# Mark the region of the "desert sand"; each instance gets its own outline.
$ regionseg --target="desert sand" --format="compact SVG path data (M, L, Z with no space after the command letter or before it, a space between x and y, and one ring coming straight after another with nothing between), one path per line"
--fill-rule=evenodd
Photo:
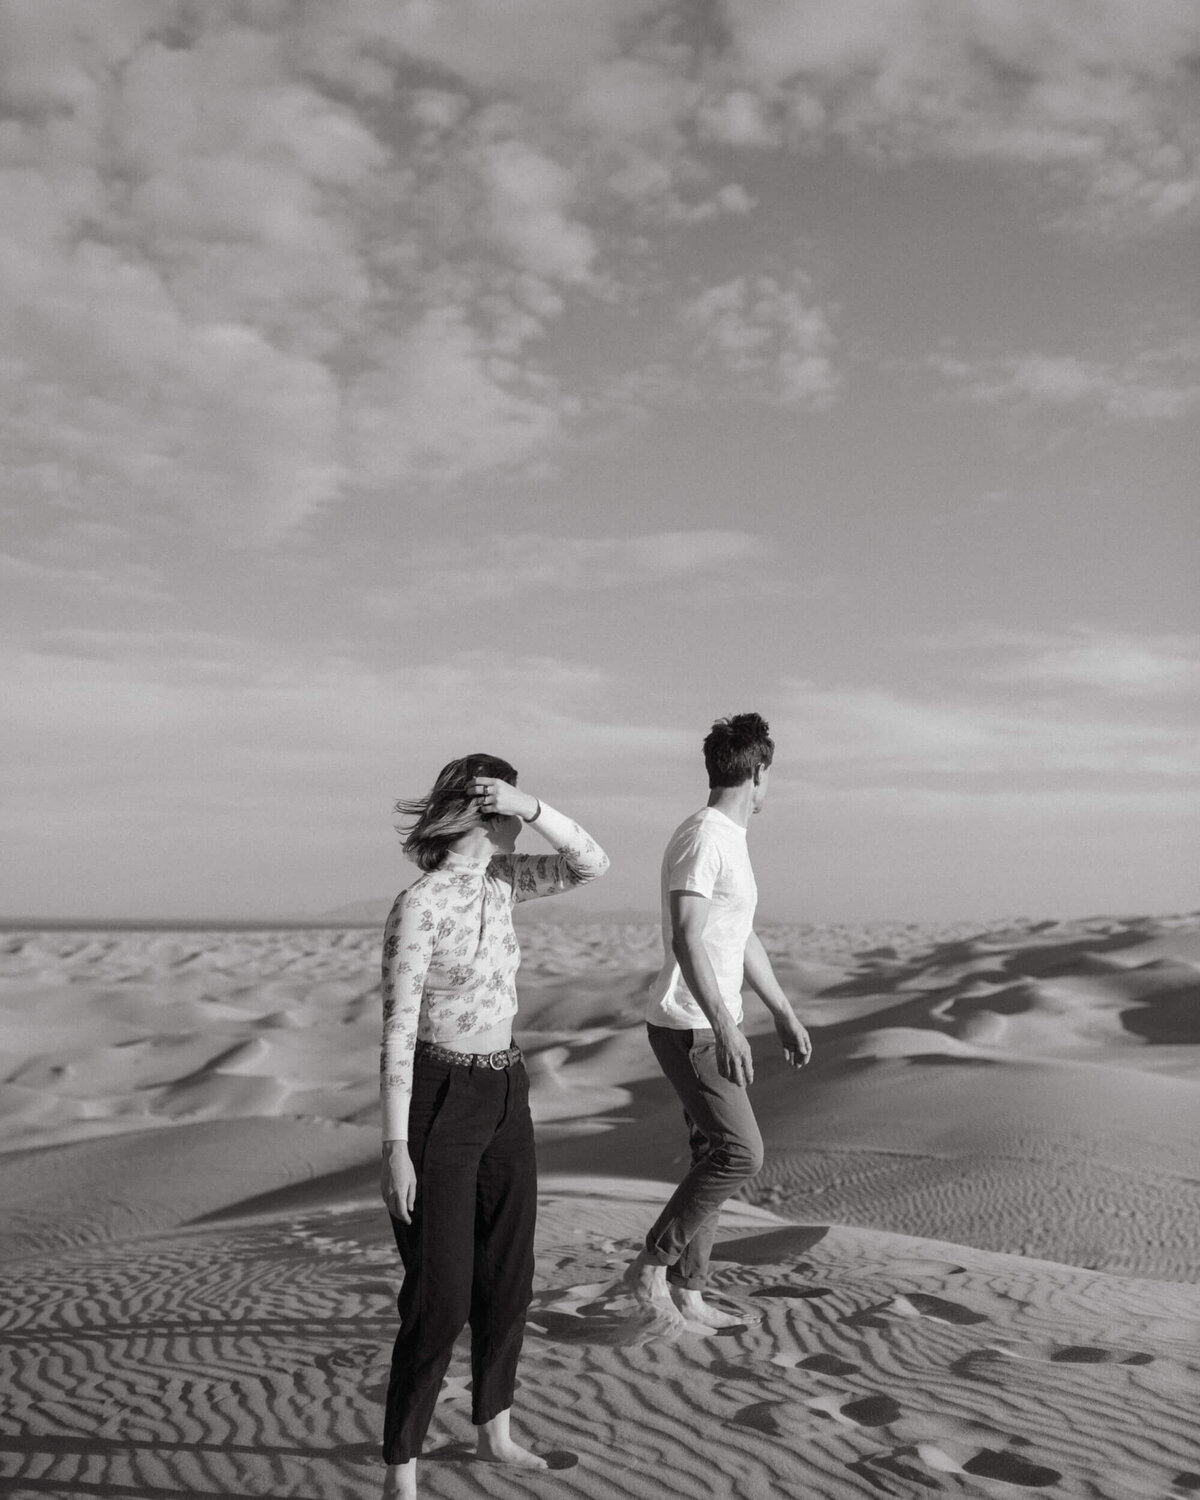
M761 1010L750 1004L767 1169L724 1217L715 1297L745 1319L728 1332L667 1337L637 1317L616 1281L680 1169L685 1141L677 1110L641 1033L641 994L659 959L653 923L524 923L519 1034L530 1061L542 1178L537 1285L521 1374L516 1433L555 1459L545 1475L510 1474L470 1460L465 1342L455 1357L421 1473L429 1497L647 1497L1053 1496L1159 1500L1200 1492L1200 915L951 927L764 928L768 948L816 1043L815 1063L799 1076L783 1068ZM257 931L36 930L0 934L0 1491L9 1496L353 1500L381 1493L378 1436L400 1271L377 1190L377 930L316 928Z

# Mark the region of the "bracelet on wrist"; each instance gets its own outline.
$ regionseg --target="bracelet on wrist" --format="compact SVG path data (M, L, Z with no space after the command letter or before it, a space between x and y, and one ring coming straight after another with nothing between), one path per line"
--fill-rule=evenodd
M528 824L535 823L540 817L542 810L542 806L539 799L535 796L535 801L537 805L536 812L530 817L523 820Z

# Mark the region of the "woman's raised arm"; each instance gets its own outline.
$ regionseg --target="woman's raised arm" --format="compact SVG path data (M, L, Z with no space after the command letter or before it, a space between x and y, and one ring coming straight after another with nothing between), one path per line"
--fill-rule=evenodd
M561 893L601 877L609 868L609 857L585 829L562 813L542 802L537 816L529 825L550 843L556 853L540 855L516 854L500 857L510 860L515 900L522 901Z
M557 853L537 856L523 854L497 855L489 864L495 875L511 877L515 898L519 901L560 893L600 877L609 869L608 857L592 837L576 823L535 796L497 778L476 777L469 788L479 800L482 816L518 816L549 842Z

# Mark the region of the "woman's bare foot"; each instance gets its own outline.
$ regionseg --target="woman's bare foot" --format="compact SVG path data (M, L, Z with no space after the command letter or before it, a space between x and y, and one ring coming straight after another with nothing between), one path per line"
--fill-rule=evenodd
M669 1291L673 1303L686 1320L715 1329L719 1329L742 1325L753 1320L744 1316L726 1313L704 1302L700 1291L672 1286Z
M382 1500L416 1500L417 1495L416 1480L416 1459L404 1463L387 1466Z
M510 1434L510 1409L500 1413L494 1418L478 1426L477 1457L484 1461L528 1469L544 1469L548 1466L544 1459L517 1444Z

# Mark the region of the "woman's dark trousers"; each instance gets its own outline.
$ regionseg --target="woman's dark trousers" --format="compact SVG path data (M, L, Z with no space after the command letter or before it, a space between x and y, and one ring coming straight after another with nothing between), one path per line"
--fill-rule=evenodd
M472 1348L472 1422L484 1424L512 1405L526 1312L532 1295L537 1182L527 1074L520 1060L503 1070L416 1058L409 1128L409 1150L417 1175L417 1197L411 1225L392 1217L393 1230L404 1266L404 1280L397 1301L401 1327L394 1346L385 1417L384 1460L390 1465L419 1456L458 1333L469 1322Z

